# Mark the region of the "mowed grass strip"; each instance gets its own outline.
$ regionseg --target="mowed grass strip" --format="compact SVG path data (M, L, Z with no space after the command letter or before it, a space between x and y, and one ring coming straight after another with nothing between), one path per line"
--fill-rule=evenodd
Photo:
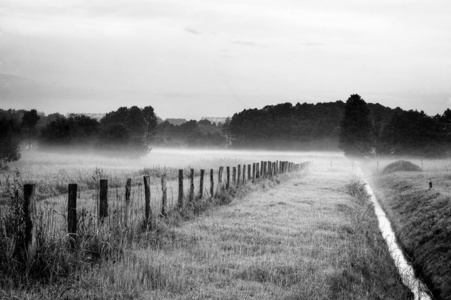
M410 259L417 274L428 286L436 299L451 299L451 197L450 193L451 175L447 172L440 172L436 171L419 173L415 172L399 172L389 175L383 176L373 179L377 197L379 198L393 225L394 230L403 249ZM428 188L428 181L433 181L433 189Z
M312 171L306 175L296 174L279 184L264 181L260 189L226 206L217 207L178 227L166 228L159 242L144 248L139 245L127 251L121 261L109 261L79 276L79 281L52 291L46 290L46 298L53 293L54 297L96 299L412 299L410 292L403 286L377 227L377 221L366 199L358 199L349 195L345 187L353 177L346 171L325 171L312 167ZM45 294L41 290L34 297Z

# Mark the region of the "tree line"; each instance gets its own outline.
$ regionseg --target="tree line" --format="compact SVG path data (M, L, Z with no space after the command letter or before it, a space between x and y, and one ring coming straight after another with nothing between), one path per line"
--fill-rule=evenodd
M138 157L150 152L151 146L237 148L279 150L343 150L347 156L404 155L436 157L451 156L451 110L447 109L443 114L429 116L422 111L394 109L377 104L366 103L358 94L350 96L346 103L342 101L311 104L307 103L299 104L284 103L266 106L261 109L246 109L226 119L224 123L213 123L208 120L194 121L179 120L172 122L159 119L151 105L141 108L136 106L119 108L97 119L83 114L70 114L65 116L58 113L46 115L35 110L0 110L0 167L11 161L19 159L21 148L30 148L37 143L40 148L69 146L76 149L100 149L107 153L124 153L132 157Z

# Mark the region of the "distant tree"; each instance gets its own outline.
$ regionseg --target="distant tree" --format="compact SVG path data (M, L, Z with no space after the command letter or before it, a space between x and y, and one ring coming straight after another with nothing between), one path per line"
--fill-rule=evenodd
M104 149L113 151L118 150L116 154L122 154L134 157L140 156L149 153L148 141L149 129L152 130L155 115L152 112L154 111L150 106L142 110L135 106L129 107L131 108L122 107L105 115L101 120L101 125L100 142L98 146Z
M228 146L230 146L231 142L231 135L230 124L231 120L228 116L222 126L222 132L226 138L227 147Z
M31 142L32 138L36 137L37 132L36 127L37 124L40 118L37 113L38 112L34 109L33 109L29 111L25 111L22 117L22 127L27 133L28 145L28 149L32 148L31 147Z
M6 168L7 163L18 160L20 157L20 145L18 137L18 129L14 121L15 120L7 119L2 117L0 120L0 168Z
M395 115L387 126L384 128L381 139L382 143L382 150L384 154L406 155L423 156L428 156L433 157L442 156L447 152L446 141L446 133L440 121L440 117L431 117L427 115L422 111L420 112L411 110L409 111L403 111Z
M97 120L87 116L79 114L70 114L67 118L61 115L57 116L54 120L48 123L45 127L41 129L41 135L40 140L43 145L52 145L54 146L71 145L75 146L80 145L93 144L97 138L99 129L99 123Z
M350 96L345 105L345 110L343 118L340 124L341 125L341 129L339 137L339 146L344 152L347 157L365 157L371 155L373 143L372 125L369 119L369 114L370 112L365 101L357 94L354 94Z
M152 106L147 106L143 108L142 113L145 120L147 124L146 125L146 136L148 140L152 137L158 124L158 119L156 115Z

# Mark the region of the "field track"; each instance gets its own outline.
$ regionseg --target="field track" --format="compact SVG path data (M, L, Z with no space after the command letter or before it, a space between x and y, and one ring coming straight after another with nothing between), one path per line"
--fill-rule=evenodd
M355 216L364 213L355 204L355 200L345 192L344 186L352 179L351 171L321 170L313 168L307 175L296 174L276 185L253 193L241 199L234 200L230 205L220 207L181 226L173 229L171 240L160 250L139 250L134 252L134 259L114 268L118 281L122 274L130 273L130 279L140 275L147 268L158 269L158 276L149 275L147 280L158 277L157 289L137 292L141 297L159 299L378 299L410 299L411 295L402 284L387 253L383 253L385 248L383 240L371 237L370 241L377 240L375 248L366 242L365 235L371 235L367 229L364 235L358 232ZM379 266L389 264L383 271L375 269ZM378 234L377 223L371 223L375 228L374 235ZM373 258L371 251L378 253ZM123 282L126 287L131 283Z

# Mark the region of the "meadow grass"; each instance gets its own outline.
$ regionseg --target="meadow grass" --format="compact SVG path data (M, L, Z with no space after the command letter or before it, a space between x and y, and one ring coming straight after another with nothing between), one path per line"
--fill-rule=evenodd
M204 207L196 218L182 218L178 215L170 216L169 221L158 224L158 232L141 232L140 236L126 246L118 259L107 259L98 264L92 264L87 268L76 270L73 276L58 284L32 286L25 289L12 289L4 290L5 297L20 297L32 299L211 299L411 299L412 295L403 285L389 254L377 226L377 221L367 198L353 176L350 163L342 159L330 166L328 160L313 163L310 173L283 175L275 180L264 180L234 192L235 200L225 199L226 206L216 205Z

